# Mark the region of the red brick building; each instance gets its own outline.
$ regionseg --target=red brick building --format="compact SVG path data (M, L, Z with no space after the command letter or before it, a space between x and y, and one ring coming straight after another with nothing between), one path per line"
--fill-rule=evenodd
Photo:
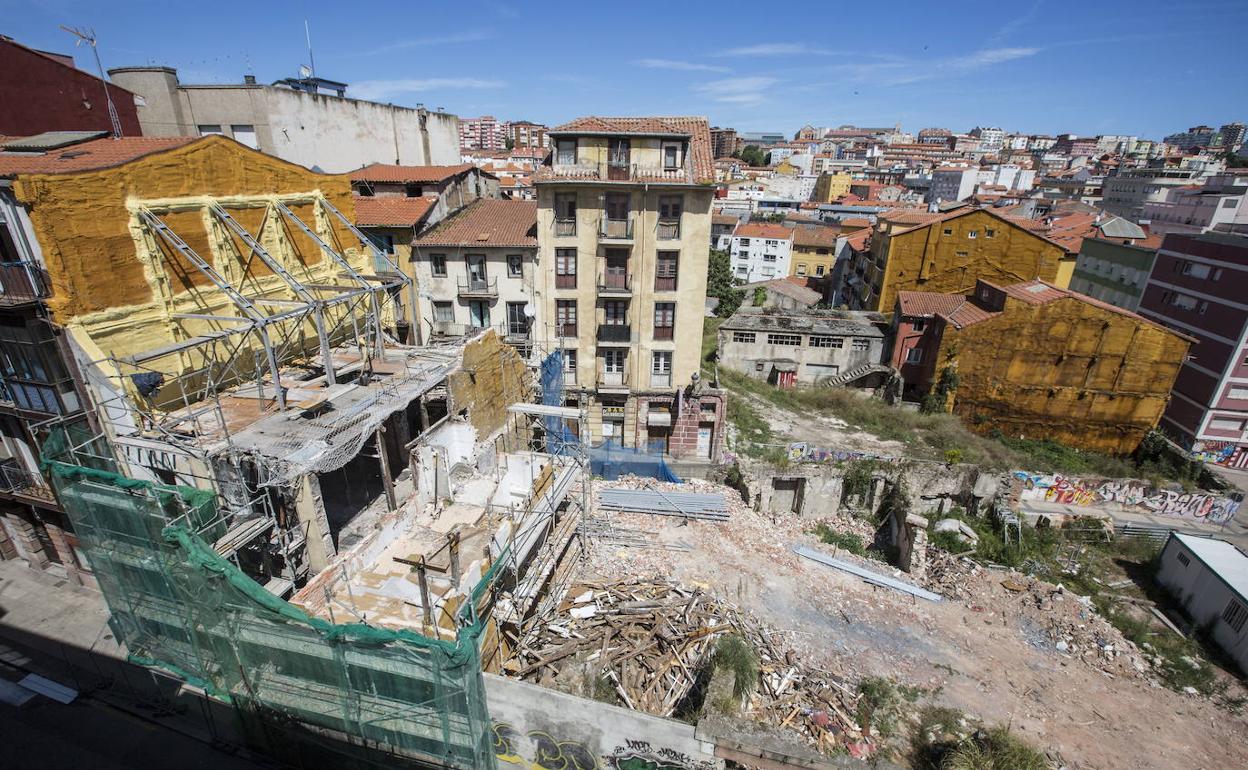
M0 36L0 123L0 136L27 136L50 131L113 131L104 94L107 88L116 109L124 136L142 136L134 94L75 67L71 57L39 51L22 45L7 37Z

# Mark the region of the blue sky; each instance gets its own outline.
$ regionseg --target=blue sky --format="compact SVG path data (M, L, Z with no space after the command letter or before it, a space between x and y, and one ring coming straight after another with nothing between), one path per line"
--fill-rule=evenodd
M1000 3L802 3L560 2L430 2L234 0L0 0L0 32L34 47L71 53L74 41L58 24L95 27L106 67L156 63L176 67L183 82L238 82L247 71L266 81L295 74L307 57L302 21L310 21L317 75L350 82L349 96L444 108L463 116L484 114L556 124L583 114L703 114L716 124L748 130L794 130L804 124L903 125L908 131L935 125L963 131L982 124L1035 133L1122 133L1155 138L1196 124L1248 119L1248 74L1241 59L1248 3L1098 0ZM79 67L91 64L89 51L77 50Z

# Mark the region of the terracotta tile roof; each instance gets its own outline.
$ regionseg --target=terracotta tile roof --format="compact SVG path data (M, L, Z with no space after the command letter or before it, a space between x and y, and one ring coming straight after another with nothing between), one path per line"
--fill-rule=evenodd
M928 225L952 216L953 212L929 212L925 210L920 211L908 209L890 209L878 214L878 219L897 225Z
M121 138L103 138L72 145L47 153L28 153L0 152L0 177L11 177L23 174L53 174L81 172L114 167L147 155L176 148L201 139L196 137L125 137Z
M869 228L872 224L871 220L866 218L848 217L840 220L841 226L845 228Z
M793 229L780 224L758 223L742 223L734 231L733 236L742 237L786 240L790 240L794 237Z
M847 243L853 250L861 252L867 248L872 231L870 227L850 233L847 237Z
M436 198L418 197L379 197L353 196L356 214L356 225L368 226L410 227L419 224L436 203Z
M793 243L795 247L826 248L835 248L839 230L832 227L798 227L793 234Z
M898 302L900 306L900 313L904 316L932 316L938 314L947 315L956 310L959 306L967 301L966 296L959 294L916 291L903 290L898 292Z
M688 131L683 127L671 122L667 118L653 117L612 117L586 116L574 120L551 129L548 133L597 133L653 135L689 135Z
M417 238L414 245L419 246L448 245L498 247L516 247L537 248L536 228L537 206L536 201L479 199Z
M740 221L738 217L733 216L720 213L713 213L711 221L713 225L731 225L735 227Z
M1001 311L990 311L970 301L964 301L955 309L948 313L938 313L956 328L960 329L995 317L1001 314Z
M350 172L351 181L385 182L392 183L443 182L476 167L471 164L462 164L447 166L411 166L375 163Z

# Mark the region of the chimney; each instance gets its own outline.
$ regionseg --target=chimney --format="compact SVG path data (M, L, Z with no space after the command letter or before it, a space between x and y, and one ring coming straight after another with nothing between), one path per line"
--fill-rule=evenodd
M249 85L256 85L256 79L255 75L251 74L244 74L244 84Z

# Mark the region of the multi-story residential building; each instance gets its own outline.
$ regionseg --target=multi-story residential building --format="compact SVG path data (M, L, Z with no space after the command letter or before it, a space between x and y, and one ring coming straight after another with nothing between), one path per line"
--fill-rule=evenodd
M1126 155L1134 152L1138 141L1137 137L1125 135L1099 135L1097 139L1096 154L1101 155Z
M567 382L587 411L591 441L609 440L630 447L661 447L674 456L716 458L722 439L724 397L700 381L700 349L710 237L714 171L708 124L704 118L682 117L615 118L585 117L550 130L554 151L535 176L538 198L539 274L536 293L542 327L535 335L550 349L564 349Z
M817 202L828 203L838 200L848 194L854 177L848 173L832 173L816 170L817 176L814 193L811 199ZM815 159L817 168L820 159L817 155Z
M784 225L748 222L738 225L730 240L730 256L734 278L748 282L768 280L789 275L794 234L793 228Z
M951 150L954 149L956 142L954 135L948 129L942 128L923 128L918 133L917 143L924 145L933 145Z
M1100 227L1097 236L1083 238L1069 289L1130 311L1136 311L1162 238L1154 234L1145 233L1138 225L1118 217L1112 217Z
M226 135L244 145L315 170L333 173L350 171L374 162L413 165L448 164L459 162L457 117L451 114L346 98L347 85L319 78L286 79L267 86L246 75L241 84L188 85L180 82L175 69L164 67L125 67L108 71L114 83L142 97L137 112L144 136L187 136Z
M977 127L971 130L970 135L979 140L979 149L988 153L994 153L998 152L1004 148L1006 135L1002 129L993 127Z
M839 228L829 227L813 227L799 226L793 231L790 275L804 277L822 278L831 276L836 258Z
M1033 135L1029 137L1027 148L1029 152L1046 152L1052 149L1057 142L1056 138L1043 135Z
M1206 461L1248 469L1248 305L1243 288L1248 281L1248 237L1221 233L1168 234L1160 247L1139 306L1139 314L1197 339L1175 382L1173 393L1162 420L1162 428L1178 442Z
M739 218L729 214L713 213L711 224L711 242L712 248L722 251L729 251L731 244L732 234L740 222Z
M990 210L965 207L946 213L898 210L878 217L867 251L855 251L847 268L841 297L853 309L877 310L892 307L898 292L904 290L964 293L972 290L979 279L1004 283L1027 274L1063 287L1069 284L1075 261L1063 245L1034 232L1020 222Z
M1143 217L1145 205L1151 202L1165 202L1169 189L1198 183L1205 177L1205 171L1189 168L1136 168L1119 170L1116 174L1104 178L1101 205L1107 212L1138 222Z
M383 164L372 164L349 173L353 192L358 197L390 201L425 197L431 201L428 215L422 219L424 225L433 225L452 212L460 209L479 198L500 198L499 180L494 174L470 164L460 164L448 166L410 166Z
M114 128L105 105L105 89L111 100L124 136L142 135L135 94L77 68L72 57L28 48L0 34L0 105L0 136L23 137L51 131L76 131L113 132Z
M973 194L978 183L978 167L960 166L943 166L932 171L931 178L931 186L928 193L928 201L953 202L966 200Z
M458 126L458 140L460 149L478 149L490 151L497 151L505 149L506 136L503 123L490 115L471 118L460 118Z
M883 317L873 313L744 307L719 326L717 355L720 366L781 387L822 384L839 377L857 375L854 380L873 375L879 378L884 351Z
M421 340L437 336L460 336L476 329L495 328L508 342L528 351L537 310L535 301L537 237L537 204L531 201L483 199L474 202L421 233L412 241L411 264L419 293Z
M547 135L548 126L527 121L512 121L504 125L505 138L511 141L511 148L549 148L549 142Z
M1142 218L1148 222L1151 230L1160 233L1178 232L1195 233L1213 230L1232 232L1248 232L1248 167L1216 173L1207 178L1202 186L1187 185L1168 189L1165 202L1150 201L1144 204Z
M1218 132L1222 138L1222 147L1229 152L1237 152L1244 143L1248 130L1244 123L1238 122L1234 122L1222 125Z
M1182 151L1187 151L1197 147L1206 147L1219 146L1221 142L1221 136L1211 126L1202 125L1191 127L1187 131L1166 136L1163 140L1165 144L1173 146Z
M907 296L911 314L905 319L909 325L929 316L917 346L907 354L923 371L917 381L919 393L945 378L946 371L958 374L945 407L962 417L970 429L983 432L998 430L1008 436L1052 440L1076 447L1115 454L1130 454L1160 419L1192 338L1141 316L1037 280L1000 286L980 279L972 292L950 309L948 294L926 299Z
M731 157L739 148L739 144L736 130L732 128L713 127L709 129L711 139L713 158L720 158Z
M1060 134L1051 149L1054 153L1072 158L1078 157L1093 156L1097 154L1098 139L1094 137L1082 137L1072 134Z

